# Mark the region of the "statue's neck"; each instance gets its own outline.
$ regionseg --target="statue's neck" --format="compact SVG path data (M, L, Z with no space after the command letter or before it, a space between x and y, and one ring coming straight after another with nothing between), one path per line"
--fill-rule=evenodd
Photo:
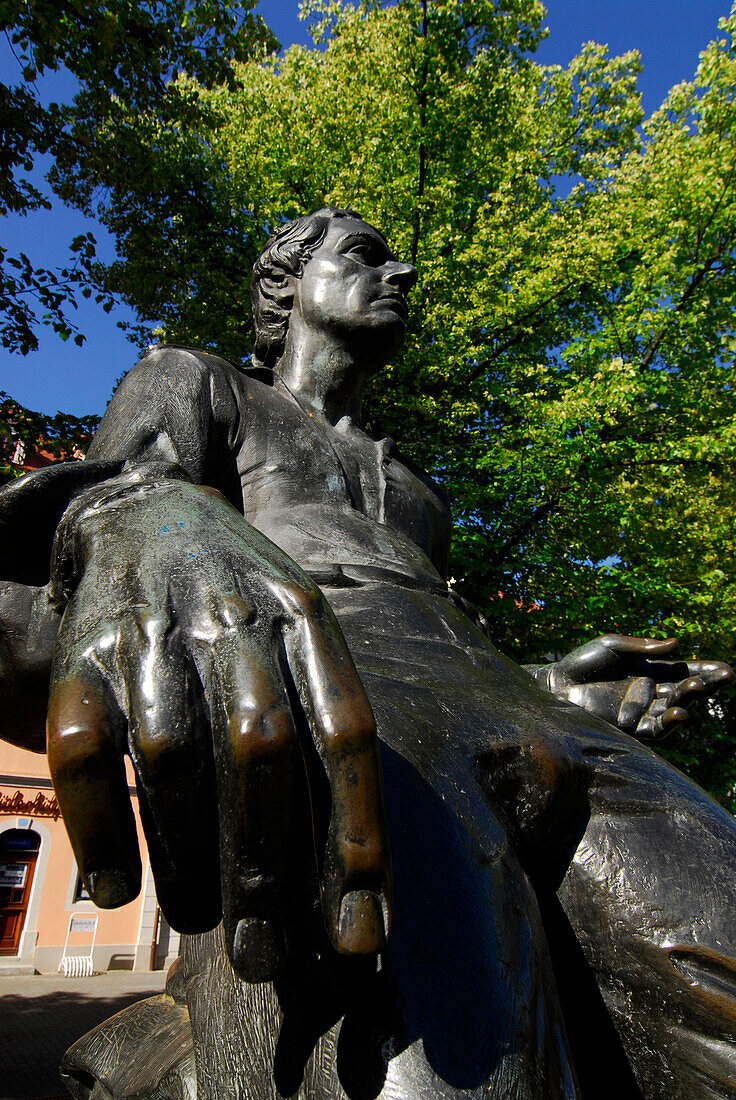
M276 372L290 391L305 405L334 425L345 417L349 417L356 423L360 423L362 397L367 378L371 372L370 365L359 361L353 350L339 341L317 333L310 339L288 339L284 354L276 367Z

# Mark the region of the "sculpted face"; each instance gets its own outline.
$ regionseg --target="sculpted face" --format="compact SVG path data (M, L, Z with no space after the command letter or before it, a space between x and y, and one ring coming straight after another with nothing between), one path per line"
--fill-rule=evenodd
M372 344L379 340L389 356L399 347L404 340L407 312L406 296L418 276L412 265L398 261L381 236L368 224L353 218L336 218L331 220L324 240L305 265L301 278L294 280L294 300L292 322L297 316L308 328L326 330L348 342L358 339Z

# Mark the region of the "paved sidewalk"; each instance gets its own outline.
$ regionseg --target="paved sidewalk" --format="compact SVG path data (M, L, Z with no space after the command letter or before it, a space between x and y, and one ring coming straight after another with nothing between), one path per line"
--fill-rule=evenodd
M63 1052L81 1035L116 1012L142 998L159 992L164 988L165 972L137 974L117 970L89 978L67 979L60 976L0 976L0 1100L71 1100L60 1080L57 1067Z

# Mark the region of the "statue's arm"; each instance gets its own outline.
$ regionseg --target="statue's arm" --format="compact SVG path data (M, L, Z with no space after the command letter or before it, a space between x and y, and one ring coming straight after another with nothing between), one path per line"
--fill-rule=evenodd
M241 422L240 405L244 394L236 368L218 357L166 346L146 355L127 375L112 398L84 462L61 463L25 475L0 489L0 686L4 703L0 711L0 738L35 752L45 751L45 724L50 672L62 609L49 603L48 588L51 553L57 528L71 501L95 485L103 498L105 485L119 474L125 465L144 467L152 462L160 475L165 467L222 491L237 507L241 507L234 451Z
M123 762L131 757L141 793L142 818L160 904L170 923L181 932L207 931L223 916L227 948L240 975L254 981L275 977L295 929L303 939L305 922L313 922L313 883L319 882L324 926L336 950L348 954L373 953L384 945L390 918L391 879L376 732L371 709L334 616L318 590L296 564L244 520L236 464L244 389L216 363L177 349L146 357L122 383L111 403L90 451L91 462L116 462L123 472L87 487L70 501L56 532L49 584L37 609L50 617L43 672L48 681L49 655L53 651L47 724L49 767L78 866L95 903L108 908L130 901L140 888L140 857ZM27 593L13 593L19 619L29 627L34 620ZM324 771L310 795L316 760ZM23 645L16 644L15 683ZM308 850L312 836L320 851Z

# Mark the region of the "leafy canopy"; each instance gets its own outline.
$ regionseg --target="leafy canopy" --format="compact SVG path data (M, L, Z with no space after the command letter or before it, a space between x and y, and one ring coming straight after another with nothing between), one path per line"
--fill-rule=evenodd
M87 155L87 134L118 105L130 111L156 111L165 99L168 82L178 71L185 71L202 86L231 79L230 63L247 58L256 47L277 45L260 18L251 14L257 0L246 0L241 4L222 4L215 0L110 0L95 5L85 0L0 0L0 29L17 64L15 82L0 83L0 116L3 122L0 144L0 215L50 208L48 194L28 178L38 154L50 153L65 165ZM70 243L70 263L60 271L38 268L24 252L15 257L0 245L0 338L5 347L24 354L38 348L37 324L49 324L63 340L74 334L78 345L85 341L68 317L83 286L89 296L89 276L95 257L95 240L91 234L81 234ZM36 83L39 76L65 67L81 84L74 105L44 104ZM113 299L98 291L97 300L109 313Z
M544 10L537 0L398 0L394 3L310 0L302 6L314 29L315 46L233 61L224 78L205 82L193 68L168 83L154 103L122 96L106 100L89 128L78 111L52 177L58 193L88 212L97 212L118 241L119 261L95 270L99 294L120 294L162 338L213 348L244 361L253 341L247 304L250 267L268 231L282 220L327 203L353 207L385 231L399 253L419 268L406 351L373 386L366 409L370 429L392 435L451 491L456 518L452 571L459 590L482 606L497 642L524 660L564 650L603 630L681 638L683 651L736 659L734 360L736 189L736 8L720 22L719 37L702 52L694 78L673 88L659 111L644 121L637 89L638 54L610 57L603 47L588 43L567 68L534 64L533 52L543 33ZM732 754L722 734L694 744L680 738L673 751L726 799L736 780Z

